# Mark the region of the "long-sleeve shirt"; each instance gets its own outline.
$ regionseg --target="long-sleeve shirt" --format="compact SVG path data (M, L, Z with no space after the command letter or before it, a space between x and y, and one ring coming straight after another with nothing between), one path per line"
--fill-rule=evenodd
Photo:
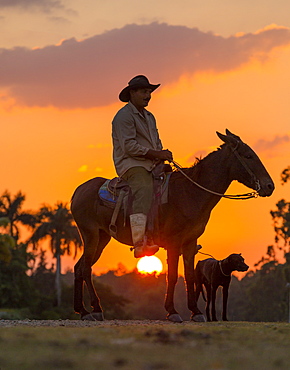
M162 150L162 144L157 129L155 117L148 110L144 109L144 117L130 101L129 103L119 110L113 120L112 125L113 154L113 158L117 174L121 177L128 169L137 166L141 166L150 171L154 168L154 161L144 157L149 149L158 150Z

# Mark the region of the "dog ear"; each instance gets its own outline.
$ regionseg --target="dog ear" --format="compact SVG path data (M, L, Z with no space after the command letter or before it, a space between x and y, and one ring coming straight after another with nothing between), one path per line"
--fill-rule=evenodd
M242 253L239 253L240 257Z

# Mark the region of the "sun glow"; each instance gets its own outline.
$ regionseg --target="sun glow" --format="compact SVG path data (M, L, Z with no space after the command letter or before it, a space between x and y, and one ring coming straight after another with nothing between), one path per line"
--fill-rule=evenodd
M143 257L138 261L137 266L138 272L144 274L150 274L154 272L155 272L158 274L160 274L162 272L163 266L161 261L158 257L154 256L147 256Z

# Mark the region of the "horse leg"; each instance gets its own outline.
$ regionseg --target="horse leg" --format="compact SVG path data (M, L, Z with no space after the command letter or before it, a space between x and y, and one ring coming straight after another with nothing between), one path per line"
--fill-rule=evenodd
M165 304L165 308L168 313L167 318L169 320L173 322L178 322L180 323L184 321L182 319L174 307L174 292L178 277L178 267L179 255L178 251L172 250L174 251L168 250L167 253L167 262L168 266L167 281L167 290Z
M85 320L94 320L103 321L103 312L101 307L99 298L95 290L92 280L92 267L96 262L99 258L104 248L108 243L111 237L107 234L101 230L93 229L95 230L88 230L82 233L84 241L84 253L81 259L81 266L79 274L75 276L75 287L76 307L81 307L81 318ZM82 300L83 300L83 281L85 281L88 291L91 303L93 309L92 313L88 313L88 311L84 308Z
M81 316L82 317L88 314L90 313L85 309L83 301L83 285L84 281L82 271L82 265L84 261L84 256L82 255L83 256L79 259L74 268L74 310L75 312L80 314Z
M101 255L103 250L110 240L112 238L108 234L101 230L98 233L98 241L97 248L93 251L94 250L88 251L85 255L85 259L83 272L84 274L84 278L88 291L91 303L93 310L90 315L90 317L85 316L81 318L91 320L91 316L95 320L101 321L104 320L103 311L100 304L100 300L95 290L92 279L92 267L97 261Z
M183 248L183 254L184 266L185 278L187 290L188 308L192 313L191 320L199 322L203 322L206 320L197 306L197 302L195 294L194 279L194 260L196 248L192 248L192 244L188 246Z

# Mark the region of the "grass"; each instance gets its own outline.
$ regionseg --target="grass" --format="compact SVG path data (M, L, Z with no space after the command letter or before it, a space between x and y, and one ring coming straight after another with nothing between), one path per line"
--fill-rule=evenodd
M105 370L117 369L132 370L153 370L172 369L185 370L189 369L226 370L289 369L290 357L290 324L282 323L260 323L238 322L200 323L186 322L179 324L157 321L108 321L85 324L81 327L73 325L73 321L66 320L56 322L55 326L29 326L20 322L10 327L7 320L4 326L0 324L0 370L13 369L75 369L88 370L92 369Z

